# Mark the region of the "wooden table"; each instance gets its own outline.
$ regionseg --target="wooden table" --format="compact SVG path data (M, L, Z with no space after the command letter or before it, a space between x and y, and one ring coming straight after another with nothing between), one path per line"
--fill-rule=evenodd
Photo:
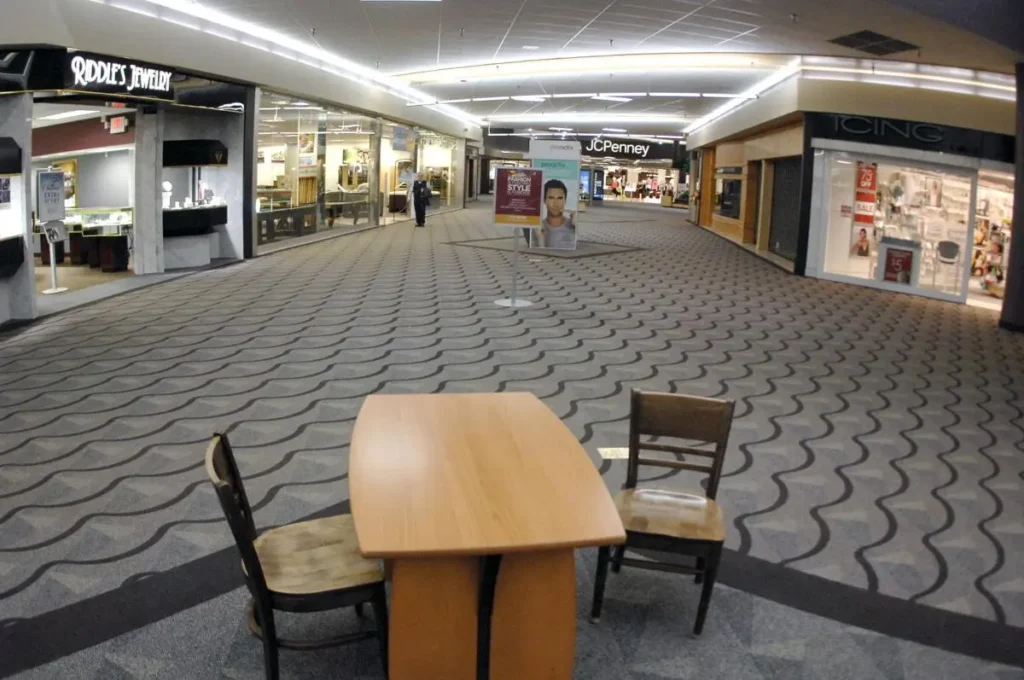
M573 671L576 617L574 548L623 543L625 532L604 482L576 438L540 400L529 394L374 395L367 398L358 416L352 438L350 472L351 505L362 554L392 561L389 673L391 680L569 680Z

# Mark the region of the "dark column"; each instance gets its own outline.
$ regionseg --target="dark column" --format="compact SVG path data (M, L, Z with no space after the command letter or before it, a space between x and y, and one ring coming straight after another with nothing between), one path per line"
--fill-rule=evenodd
M242 174L243 172L242 193L243 244L243 257L247 260L256 256L257 229L255 209L257 178L256 160L257 148L257 132L259 120L259 89L255 87L247 87L246 92L244 116Z
M1016 118L1015 173L1013 227L1008 255L1004 253L1004 258L1008 256L1008 266L1005 272L1005 294L1000 321L1001 327L1018 332L1024 332L1024 62L1017 64L1016 72L1017 105Z

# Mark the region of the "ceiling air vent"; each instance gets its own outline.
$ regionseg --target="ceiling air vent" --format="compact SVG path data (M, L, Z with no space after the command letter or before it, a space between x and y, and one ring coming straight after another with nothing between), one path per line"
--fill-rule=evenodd
M920 49L919 46L872 31L865 30L831 39L829 42L842 46L854 49L879 57L883 57L902 52Z

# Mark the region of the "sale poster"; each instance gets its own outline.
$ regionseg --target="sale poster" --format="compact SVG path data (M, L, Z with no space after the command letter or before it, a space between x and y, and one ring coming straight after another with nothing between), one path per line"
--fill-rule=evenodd
M870 239L874 232L874 228L877 188L877 164L858 161L856 169L855 199L853 211L854 215L851 237L851 253L857 256L864 257L870 256Z
M907 285L911 284L911 279L915 252L911 250L895 248L890 247L886 251L883 274L886 281Z
M495 178L494 225L532 228L537 228L541 225L543 174L541 170L532 168L497 167Z

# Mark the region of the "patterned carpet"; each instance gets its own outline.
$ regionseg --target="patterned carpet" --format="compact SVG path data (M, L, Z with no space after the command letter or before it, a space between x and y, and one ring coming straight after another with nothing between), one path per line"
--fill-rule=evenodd
M485 206L432 219L429 230L395 225L171 281L0 335L0 619L8 627L230 547L228 532L202 468L203 444L215 429L230 433L261 527L291 521L347 499L347 444L360 403L368 393L527 390L540 395L579 437L613 489L624 480L624 462L599 460L597 447L625 445L630 387L735 398L737 411L720 497L731 523L728 549L868 591L1011 626L1024 627L1024 391L1024 338L997 330L994 312L791 276L710 234L682 223L682 214L634 206L591 210L581 225L582 239L637 249L578 259L522 257L523 292L538 304L516 312L492 304L507 292L512 254L471 243L497 237ZM684 489L695 480L668 474L657 484Z

